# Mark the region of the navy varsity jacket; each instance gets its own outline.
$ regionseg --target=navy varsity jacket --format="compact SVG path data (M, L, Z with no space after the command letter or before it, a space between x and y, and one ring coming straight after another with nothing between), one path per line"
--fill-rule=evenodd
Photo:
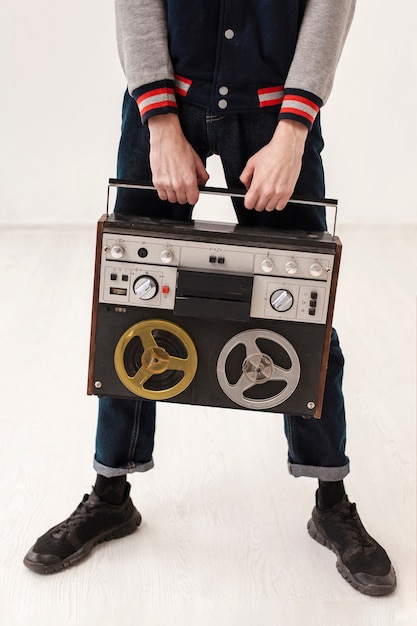
M176 111L179 98L217 113L252 111L265 109L276 112L280 118L295 119L310 128L319 110L329 95L338 61L353 15L355 0L116 0L116 21L119 51L131 95L136 99L144 123L150 116Z

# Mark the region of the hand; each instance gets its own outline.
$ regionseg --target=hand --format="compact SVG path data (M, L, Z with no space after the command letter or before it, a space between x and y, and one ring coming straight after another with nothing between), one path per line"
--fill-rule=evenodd
M183 135L178 116L174 114L165 114L149 118L148 123L150 134L150 163L152 174L152 180L160 199L183 204L188 203L194 205L198 201L199 193L198 185L206 185L209 176L200 158Z
M247 189L244 203L246 208L261 211L265 210L269 212L284 209L293 192L300 173L304 148L308 130L303 124L290 120L281 120L278 125L273 137L270 142L249 159L240 177L241 181Z

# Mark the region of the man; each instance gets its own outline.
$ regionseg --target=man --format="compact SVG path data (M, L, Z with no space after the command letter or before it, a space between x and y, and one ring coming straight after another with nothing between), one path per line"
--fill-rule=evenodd
M118 159L118 177L128 180L152 180L158 192L119 189L115 212L188 220L199 195L198 186L207 183L206 159L213 153L220 154L228 186L246 188L245 201L233 200L240 224L322 231L326 228L324 210L286 204L293 192L307 196L324 197L324 178L320 154L323 146L318 112L329 96L338 60L353 16L355 0L254 0L243 3L238 0L116 0L116 17L119 52L130 92L124 98L122 131ZM372 595L384 595L396 588L395 574L385 550L364 530L355 508L345 494L343 480L350 468L345 452L345 416L342 389L343 358L336 334L333 330L322 420L284 415L290 474L318 478L319 485L308 529L311 536L337 553L339 572L359 591ZM25 557L25 564L38 573L52 573L83 559L100 540L125 536L135 530L142 519L130 500L126 473L151 469L155 420L155 402L104 398L100 400L95 461L97 480L93 490L70 517L40 538Z

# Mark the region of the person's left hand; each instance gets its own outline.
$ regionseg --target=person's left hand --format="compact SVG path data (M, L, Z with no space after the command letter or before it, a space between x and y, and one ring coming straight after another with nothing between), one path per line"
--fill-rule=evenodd
M284 209L293 192L300 173L305 143L308 132L307 127L300 123L290 120L281 120L278 124L273 137L270 142L249 159L240 177L247 190L244 203L246 208L261 211L265 210L269 212Z

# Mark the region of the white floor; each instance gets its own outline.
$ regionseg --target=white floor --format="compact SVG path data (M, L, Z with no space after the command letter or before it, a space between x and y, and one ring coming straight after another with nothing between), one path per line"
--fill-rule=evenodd
M388 550L398 574L398 589L387 598L370 598L357 593L337 573L334 554L310 539L305 527L314 503L315 480L289 477L286 467L286 444L280 416L167 405L160 406L154 471L132 477L133 500L144 516L143 527L133 536L101 546L82 564L56 576L40 577L23 568L22 558L39 534L68 515L94 482L92 462L97 400L86 396L86 385L95 229L91 228L5 229L1 231L3 268L1 282L1 411L0 622L5 626L150 624L154 626L324 626L410 626L417 623L416 582L416 446L415 381L417 266L417 228L369 228L338 227L344 248L335 322L347 360L345 390L349 421L348 448L352 471L345 483L351 500L356 502L366 527Z

